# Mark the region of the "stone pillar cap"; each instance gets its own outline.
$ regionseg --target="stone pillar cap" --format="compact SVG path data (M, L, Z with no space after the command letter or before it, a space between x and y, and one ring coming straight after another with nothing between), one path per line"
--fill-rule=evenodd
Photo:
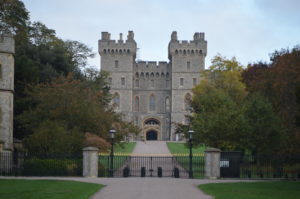
M82 151L97 151L98 153L99 149L96 147L86 147L82 149L84 150Z
M221 152L221 150L217 148L207 148L207 150L206 148L204 152Z

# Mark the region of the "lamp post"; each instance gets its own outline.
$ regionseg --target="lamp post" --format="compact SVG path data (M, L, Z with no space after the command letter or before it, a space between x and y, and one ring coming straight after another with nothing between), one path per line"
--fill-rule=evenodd
M109 176L112 177L114 176L113 167L114 150L114 140L116 131L115 129L111 129L109 132L111 139L111 148L110 159L110 163Z
M189 138L189 146L190 150L189 155L189 178L193 178L192 162L192 157L193 159L192 152L192 140L194 131L193 130L189 130L188 132Z

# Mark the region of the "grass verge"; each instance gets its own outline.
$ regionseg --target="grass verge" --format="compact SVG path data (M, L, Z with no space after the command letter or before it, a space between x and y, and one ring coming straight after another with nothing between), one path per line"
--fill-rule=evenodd
M167 142L167 147L168 145L169 151L173 154L187 154L189 153L189 149L185 143L169 142ZM205 147L204 146L200 146L198 147L193 147L192 151L194 155L195 154L203 154L205 149Z
M209 184L199 185L199 188L207 194L212 196L216 199L299 199L300 193L300 182L286 181L278 181L274 182L250 182L228 183L223 183Z
M104 186L103 185L97 184L79 182L69 181L44 180L21 180L17 179L12 180L0 179L0 198L11 199L39 199L43 198L48 199L87 199Z

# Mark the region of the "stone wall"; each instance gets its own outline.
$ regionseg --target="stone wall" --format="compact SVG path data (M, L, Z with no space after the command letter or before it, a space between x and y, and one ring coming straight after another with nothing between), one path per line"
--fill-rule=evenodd
M12 36L8 35L2 35L0 38L0 140L3 144L3 150L13 150L13 102L14 80L14 56L13 58L14 50L14 40Z

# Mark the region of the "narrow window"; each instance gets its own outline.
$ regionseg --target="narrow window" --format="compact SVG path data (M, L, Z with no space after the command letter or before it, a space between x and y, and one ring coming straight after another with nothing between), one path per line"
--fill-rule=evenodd
M169 110L170 112L170 102L169 97L166 97L165 101L165 105L167 113Z
M184 104L185 107L184 107L186 111L192 110L191 109L191 94L188 93L185 95Z
M113 107L118 110L120 106L120 95L117 93L114 94L113 103Z
M112 84L112 78L110 76L108 79L108 83L111 84Z
M195 78L193 78L193 86L196 86L197 82L197 79Z
M115 60L115 68L118 68L119 67L119 63L118 60Z
M180 86L183 86L184 84L184 78L180 78Z
M125 78L123 76L121 79L121 85L124 86L125 84Z
M187 69L190 69L190 61L188 61L187 64Z
M135 105L134 103L135 111L138 112L139 110L139 98L137 95L135 98Z
M154 111L155 109L155 97L152 93L152 95L150 95L149 102L149 109L150 111Z

